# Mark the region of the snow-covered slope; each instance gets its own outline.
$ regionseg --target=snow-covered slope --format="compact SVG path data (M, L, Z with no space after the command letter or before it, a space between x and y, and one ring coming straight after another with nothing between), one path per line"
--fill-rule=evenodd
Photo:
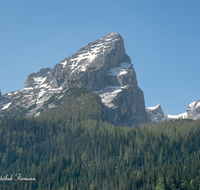
M177 115L167 115L167 119L187 119L187 112Z
M119 35L116 33L111 33L107 35L96 41L92 42L88 44L83 48L82 48L75 54L65 59L65 60L60 63L63 67L63 69L67 68L68 71L69 69L69 74L71 74L75 72L82 72L87 70L87 68L92 67L98 67L102 66L103 62L103 56L100 56L107 53L112 50L112 44L113 44L119 40Z
M103 103L110 108L114 108L116 107L112 102L114 99L118 94L118 93L123 92L121 91L127 88L128 82L126 85L122 84L119 83L118 86L114 86L116 85L112 83L114 82L112 81L119 82L120 76L125 75L127 75L129 71L134 71L133 66L131 63L122 62L121 64L115 67L109 69L108 72L108 82L104 89L98 91L94 91L94 92L99 94L101 98Z

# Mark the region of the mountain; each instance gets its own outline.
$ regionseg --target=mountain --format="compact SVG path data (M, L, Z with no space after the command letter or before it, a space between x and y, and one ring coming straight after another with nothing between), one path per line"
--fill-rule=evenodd
M188 119L192 119L197 120L195 119L200 119L200 99L199 99L195 101L194 101L188 105L187 112L187 117Z
M188 105L187 112L177 115L168 115L167 118L170 119L178 119L182 118L183 119L191 119L195 120L200 119L200 99L197 100L192 102Z
M146 110L143 92L137 85L136 73L129 57L125 52L124 41L120 34L116 33L111 33L95 41L88 43L85 47L81 48L78 52L68 57L59 63L55 65L52 69L48 68L42 68L39 72L30 74L27 78L23 89L3 95L0 100L0 115L13 115L36 116L53 107L56 107L62 104L69 99L86 92L88 90L98 94L101 98L101 100L105 107L109 122L116 125L127 126L131 126L150 121ZM75 90L79 89L76 94L70 93Z
M153 122L160 121L162 121L166 119L166 116L165 116L160 104L156 105L158 106L152 107L147 107L146 109L149 120Z

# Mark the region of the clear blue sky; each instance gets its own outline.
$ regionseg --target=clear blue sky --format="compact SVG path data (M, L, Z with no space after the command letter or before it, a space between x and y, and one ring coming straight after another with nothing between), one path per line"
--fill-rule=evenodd
M200 0L162 0L103 0L99 1L89 0L30 0L2 0L0 3L0 88L3 94L13 91L19 90L23 88L27 77L31 72L36 72L45 67L54 67L54 65L77 51L88 43L112 32L117 32L121 34L124 40L126 51L131 59L137 74L138 85L143 90L147 107L161 104L165 114L179 114L185 112L189 103L200 98L199 78L200 74Z

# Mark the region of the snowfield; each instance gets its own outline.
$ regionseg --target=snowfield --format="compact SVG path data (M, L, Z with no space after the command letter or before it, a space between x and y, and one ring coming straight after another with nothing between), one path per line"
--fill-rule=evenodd
M107 107L115 109L113 108L117 107L112 103L113 99L117 96L117 94L121 92L122 90L123 89L127 87L127 85L125 86L106 86L103 90L97 91L93 91L96 93L100 96L102 101ZM131 63L123 62L121 64L115 67L109 69L108 72L108 76L113 76L117 77L121 75L125 75L127 74L129 69L132 65Z
M5 105L4 106L2 109L3 110L7 109L12 103L11 101L10 103L8 103Z
M177 115L167 115L167 118L170 119L187 119L187 112Z
M108 70L108 76L117 76L124 75L128 73L128 69L133 65L130 63L122 62L120 65L115 67Z

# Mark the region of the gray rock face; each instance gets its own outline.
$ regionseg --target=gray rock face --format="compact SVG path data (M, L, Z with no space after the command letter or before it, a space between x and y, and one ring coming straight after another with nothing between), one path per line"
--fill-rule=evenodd
M106 36L90 44L89 45L91 51L91 46L94 46L99 47L100 44L104 44L104 43L109 42L109 46L105 45L103 45L105 48L105 50L103 49L98 52L98 58L97 63L94 62L92 65L96 71L92 71L86 72L80 77L80 81L85 85L89 87L90 90L95 91L104 89L108 82L108 73L107 71L111 68L116 66L122 63L122 62L126 62L131 63L131 62L130 58L126 55L125 51L124 44L122 37L117 33L115 33L109 35L110 39L110 43L108 39L107 41L108 36Z
M200 119L200 99L197 100L188 105L187 112L187 118L189 119L193 119L197 120L195 119Z
M107 112L109 115L110 122L116 125L125 126L136 126L141 123L148 122L146 112L144 105L144 96L142 91L140 88L129 85L127 85L118 95L116 99L113 100L113 104L117 106L113 107L107 107Z
M149 121L155 122L157 121L161 121L166 119L166 116L165 116L160 104L158 104L158 105L154 107L150 107L146 108L147 113Z
M48 68L41 69L39 72L30 74L25 83L25 87L21 90L4 95L4 97L13 103L3 110L0 110L0 113L5 115L9 113L11 115L18 113L22 113L28 116L38 115L39 112L49 109L54 105L52 102L53 97L61 100L64 95L65 90L69 88L69 85L72 80L78 81L89 88L92 91L99 94L104 104L111 123L124 126L125 125L131 126L148 121L148 117L146 111L144 101L144 96L142 91L137 84L136 74L130 59L128 55L126 54L123 39L118 33L111 33L95 41L88 43L85 47L81 48L78 52L68 57L56 65L52 69Z

